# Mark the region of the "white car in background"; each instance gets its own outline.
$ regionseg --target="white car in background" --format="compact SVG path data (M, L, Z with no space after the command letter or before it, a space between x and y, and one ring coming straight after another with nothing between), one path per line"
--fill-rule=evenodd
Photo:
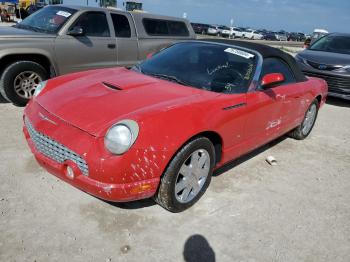
M230 38L241 38L243 37L243 33L242 29L241 29L237 27L230 27Z
M284 32L277 32L276 34L275 32L276 39L279 41L287 41L288 39L288 37L286 33Z
M263 35L258 32L258 31L250 29L246 29L243 33L243 37L246 38L254 40L261 40L263 37Z
M224 37L229 37L231 33L231 31L229 27L223 26L219 26L220 35Z
M207 34L210 35L215 35L219 36L220 35L220 31L219 26L211 25L210 25L207 31Z

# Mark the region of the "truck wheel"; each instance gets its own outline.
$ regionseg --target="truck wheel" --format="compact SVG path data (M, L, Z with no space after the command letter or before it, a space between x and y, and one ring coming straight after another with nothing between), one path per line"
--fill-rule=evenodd
M293 138L298 140L302 140L306 138L311 132L316 120L318 112L318 107L319 105L317 100L314 100L309 107L305 114L303 122L297 127L289 133L289 136Z
M158 191L155 196L155 201L164 208L172 212L180 212L192 206L205 192L210 182L215 162L215 153L213 144L207 138L199 137L194 139L181 148L179 152L175 156L170 163L162 177Z
M5 68L0 80L0 92L3 97L10 102L17 106L25 106L29 100L33 96L36 86L42 81L48 79L48 72L39 64L35 62L29 61L18 61L11 64Z

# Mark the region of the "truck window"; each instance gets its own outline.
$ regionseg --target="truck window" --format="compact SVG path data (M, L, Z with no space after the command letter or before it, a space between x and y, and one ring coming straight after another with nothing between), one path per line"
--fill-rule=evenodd
M143 20L143 24L146 31L148 35L167 36L188 36L189 34L187 27L185 23L180 21L175 21L156 19L144 18Z
M101 12L86 12L81 15L76 22L72 27L78 26L82 27L86 36L97 37L109 37L110 33L108 24L105 13Z
M185 23L177 21L168 21L168 26L170 35L184 36L188 36L189 34L189 33L185 24Z
M127 17L123 15L115 14L112 13L111 15L115 32L116 37L120 37L129 38L131 37L131 31L129 22Z

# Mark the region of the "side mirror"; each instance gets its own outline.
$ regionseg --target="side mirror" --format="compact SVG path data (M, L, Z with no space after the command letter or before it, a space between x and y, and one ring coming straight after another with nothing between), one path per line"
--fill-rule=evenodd
M67 32L67 35L74 36L82 36L84 35L84 31L82 27L78 26L76 26L74 27Z
M269 73L271 74L266 74L262 79L261 85L264 89L272 87L277 84L279 84L285 81L285 78L283 74L279 73Z

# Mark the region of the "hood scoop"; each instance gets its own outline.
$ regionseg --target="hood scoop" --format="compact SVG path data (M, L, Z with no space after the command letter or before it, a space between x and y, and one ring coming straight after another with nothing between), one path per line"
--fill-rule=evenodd
M123 90L123 89L117 86L106 82L102 82L103 85L108 88L116 90Z

